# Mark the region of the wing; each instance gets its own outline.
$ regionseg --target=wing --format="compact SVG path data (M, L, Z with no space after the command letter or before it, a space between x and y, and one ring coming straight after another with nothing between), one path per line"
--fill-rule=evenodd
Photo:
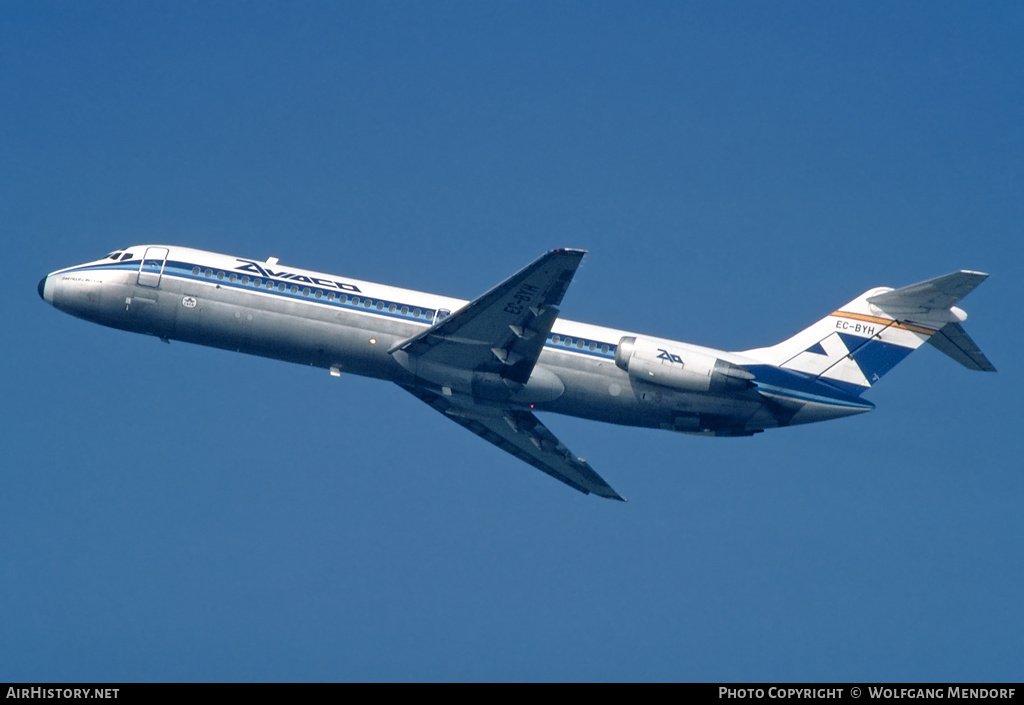
M435 409L494 445L539 469L554 478L585 494L593 493L600 496L621 501L626 501L599 476L586 461L574 455L530 412L485 407L461 408L445 397L421 388L400 385L405 389Z
M393 346L389 351L401 364L415 373L422 361L424 369L432 363L467 371L498 374L503 379L516 384L526 384L535 365L558 312L557 306L561 301L584 254L585 250L561 249L551 251L451 315L418 334Z
M549 252L451 315L418 334L393 346L389 351L396 360L423 382L423 386L400 385L435 409L496 446L579 491L624 501L586 462L572 454L531 412L476 403L469 388L456 393L457 401L449 394L456 378L466 375L477 377L498 376L511 390L529 380L551 328L559 313L557 309L584 255L585 250L562 249ZM442 395L428 388L449 390Z

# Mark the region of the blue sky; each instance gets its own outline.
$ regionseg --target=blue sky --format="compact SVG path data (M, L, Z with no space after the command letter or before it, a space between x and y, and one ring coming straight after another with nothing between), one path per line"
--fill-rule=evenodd
M1024 164L1024 10L1016 3L403 3L137 3L7 2L0 15L0 218L9 268L0 282L7 338L0 347L5 487L0 494L0 681L353 680L1020 681L1024 648L1020 330ZM147 241L183 244L470 299L554 246L590 249L562 305L565 317L733 350L778 342L874 285L900 286L965 267L993 273L965 302L969 330L1000 372L972 374L926 345L867 395L879 408L859 417L738 439L706 439L547 416L547 425L631 501L627 505L579 495L490 446L388 384L104 329L63 315L39 301L35 283L49 271Z

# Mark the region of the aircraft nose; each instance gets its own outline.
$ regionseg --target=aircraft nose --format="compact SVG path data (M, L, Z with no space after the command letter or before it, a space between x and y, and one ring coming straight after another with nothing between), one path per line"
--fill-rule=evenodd
M42 278L37 286L37 290L41 299L48 302L45 294L46 286L48 279L48 275Z

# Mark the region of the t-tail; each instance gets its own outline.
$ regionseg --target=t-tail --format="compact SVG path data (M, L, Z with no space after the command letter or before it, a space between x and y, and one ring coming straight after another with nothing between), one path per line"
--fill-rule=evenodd
M808 374L854 395L863 393L914 350L925 343L929 343L958 362L972 370L995 371L994 367L969 336L961 325L968 315L955 305L989 276L984 273L963 270L897 289L885 287L872 289L791 338L774 346L746 351L742 354L782 368Z

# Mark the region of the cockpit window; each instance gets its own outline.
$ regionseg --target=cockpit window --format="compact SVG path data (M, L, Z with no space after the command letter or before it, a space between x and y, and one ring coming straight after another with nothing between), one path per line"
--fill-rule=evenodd
M122 252L121 251L118 251L108 254L108 258L115 261L121 256Z
M133 258L133 254L131 253L126 253L122 256L120 261L125 261L129 260Z

